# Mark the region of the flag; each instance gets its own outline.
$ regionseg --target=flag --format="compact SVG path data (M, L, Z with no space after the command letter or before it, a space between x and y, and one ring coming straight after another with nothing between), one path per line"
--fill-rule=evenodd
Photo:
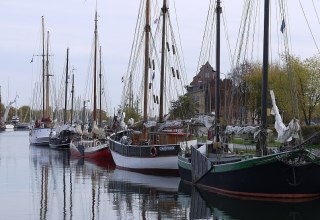
M285 22L283 18L281 25L280 31L283 33L285 28Z

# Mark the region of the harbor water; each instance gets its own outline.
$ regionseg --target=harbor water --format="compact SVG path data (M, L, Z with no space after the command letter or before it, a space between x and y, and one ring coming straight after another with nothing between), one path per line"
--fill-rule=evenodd
M69 151L54 150L47 147L33 146L29 145L28 131L0 132L0 219L12 220L17 219L35 219L46 220L66 219L70 220L105 219L242 219L295 219L320 219L320 200L300 202L259 201L240 198L233 198L208 192L194 188L181 182L179 177L145 175L118 169L112 164L105 161L88 161L70 157Z

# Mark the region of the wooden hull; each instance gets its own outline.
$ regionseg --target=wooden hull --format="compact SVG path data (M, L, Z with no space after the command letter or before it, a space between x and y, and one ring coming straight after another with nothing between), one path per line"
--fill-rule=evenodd
M320 163L319 158L307 151L303 150L287 152L244 160L233 163L218 165L212 165L210 170L200 178L194 179L194 173L190 159L179 156L179 172L182 180L195 184L199 187L210 191L239 196L274 198L290 198L294 199L301 198L320 197ZM297 162L299 159L307 161L305 162Z
M88 159L97 160L104 159L102 160L112 161L112 158L107 141L102 141L94 139L95 140L80 140L74 141L73 139L70 143L70 150L71 156L79 158L84 158Z
M72 139L72 138L76 136L76 133L66 130L64 130L58 133L59 134L51 135L49 138L49 145L51 148L60 149L69 149L70 147L70 143Z
M49 146L49 138L51 131L51 129L49 128L35 128L31 130L30 129L29 136L29 141L31 145L38 145L45 146Z
M121 143L111 136L109 141L110 143L110 150L115 163L118 168L123 169L145 173L153 174L174 175L178 175L178 153L181 147L177 144L159 145L128 145Z

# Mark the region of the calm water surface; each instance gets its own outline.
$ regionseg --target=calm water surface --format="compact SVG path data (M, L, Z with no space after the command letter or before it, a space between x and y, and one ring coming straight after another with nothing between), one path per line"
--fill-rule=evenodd
M305 219L320 219L320 201L297 203L260 202L227 197L198 190L182 183L178 177L160 177L119 170L112 165L105 162L94 163L89 161L79 160L71 158L68 151L51 150L47 147L29 146L28 131L0 132L0 219L74 219L78 220L95 219L226 219L288 219L292 220Z

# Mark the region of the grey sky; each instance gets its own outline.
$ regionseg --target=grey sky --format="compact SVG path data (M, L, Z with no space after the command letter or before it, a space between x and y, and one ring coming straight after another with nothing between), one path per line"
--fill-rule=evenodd
M29 105L35 81L39 74L35 64L30 64L31 57L39 52L41 36L41 15L45 16L45 28L50 31L50 40L51 50L54 55L53 66L54 74L59 78L63 73L67 47L70 47L70 60L71 66L75 67L76 87L77 93L81 94L82 87L87 75L93 37L95 4L95 0L40 0L0 0L0 26L1 30L0 39L0 80L3 102L8 104L8 83L10 87L9 100L13 100L16 93L19 95L18 106ZM98 23L99 35L106 74L106 82L111 100L112 108L118 106L122 87L121 79L127 68L139 4L139 0L107 0L98 2ZM188 0L175 0L186 69L189 82L196 73L197 65L208 7L209 0L192 1ZM292 49L293 53L303 58L312 56L318 53L317 49L311 36L299 4L299 0L289 0L289 23ZM234 47L236 41L242 9L243 0L223 0L223 12L227 20L228 30L231 46ZM302 2L317 43L320 47L320 25L312 5L312 0L306 0ZM225 43L221 47L221 71L227 73L230 69L229 55ZM318 12L320 16L320 1L314 1ZM279 29L274 21L272 33ZM174 10L173 3L169 1L171 5L169 10ZM271 5L279 1L271 0Z

